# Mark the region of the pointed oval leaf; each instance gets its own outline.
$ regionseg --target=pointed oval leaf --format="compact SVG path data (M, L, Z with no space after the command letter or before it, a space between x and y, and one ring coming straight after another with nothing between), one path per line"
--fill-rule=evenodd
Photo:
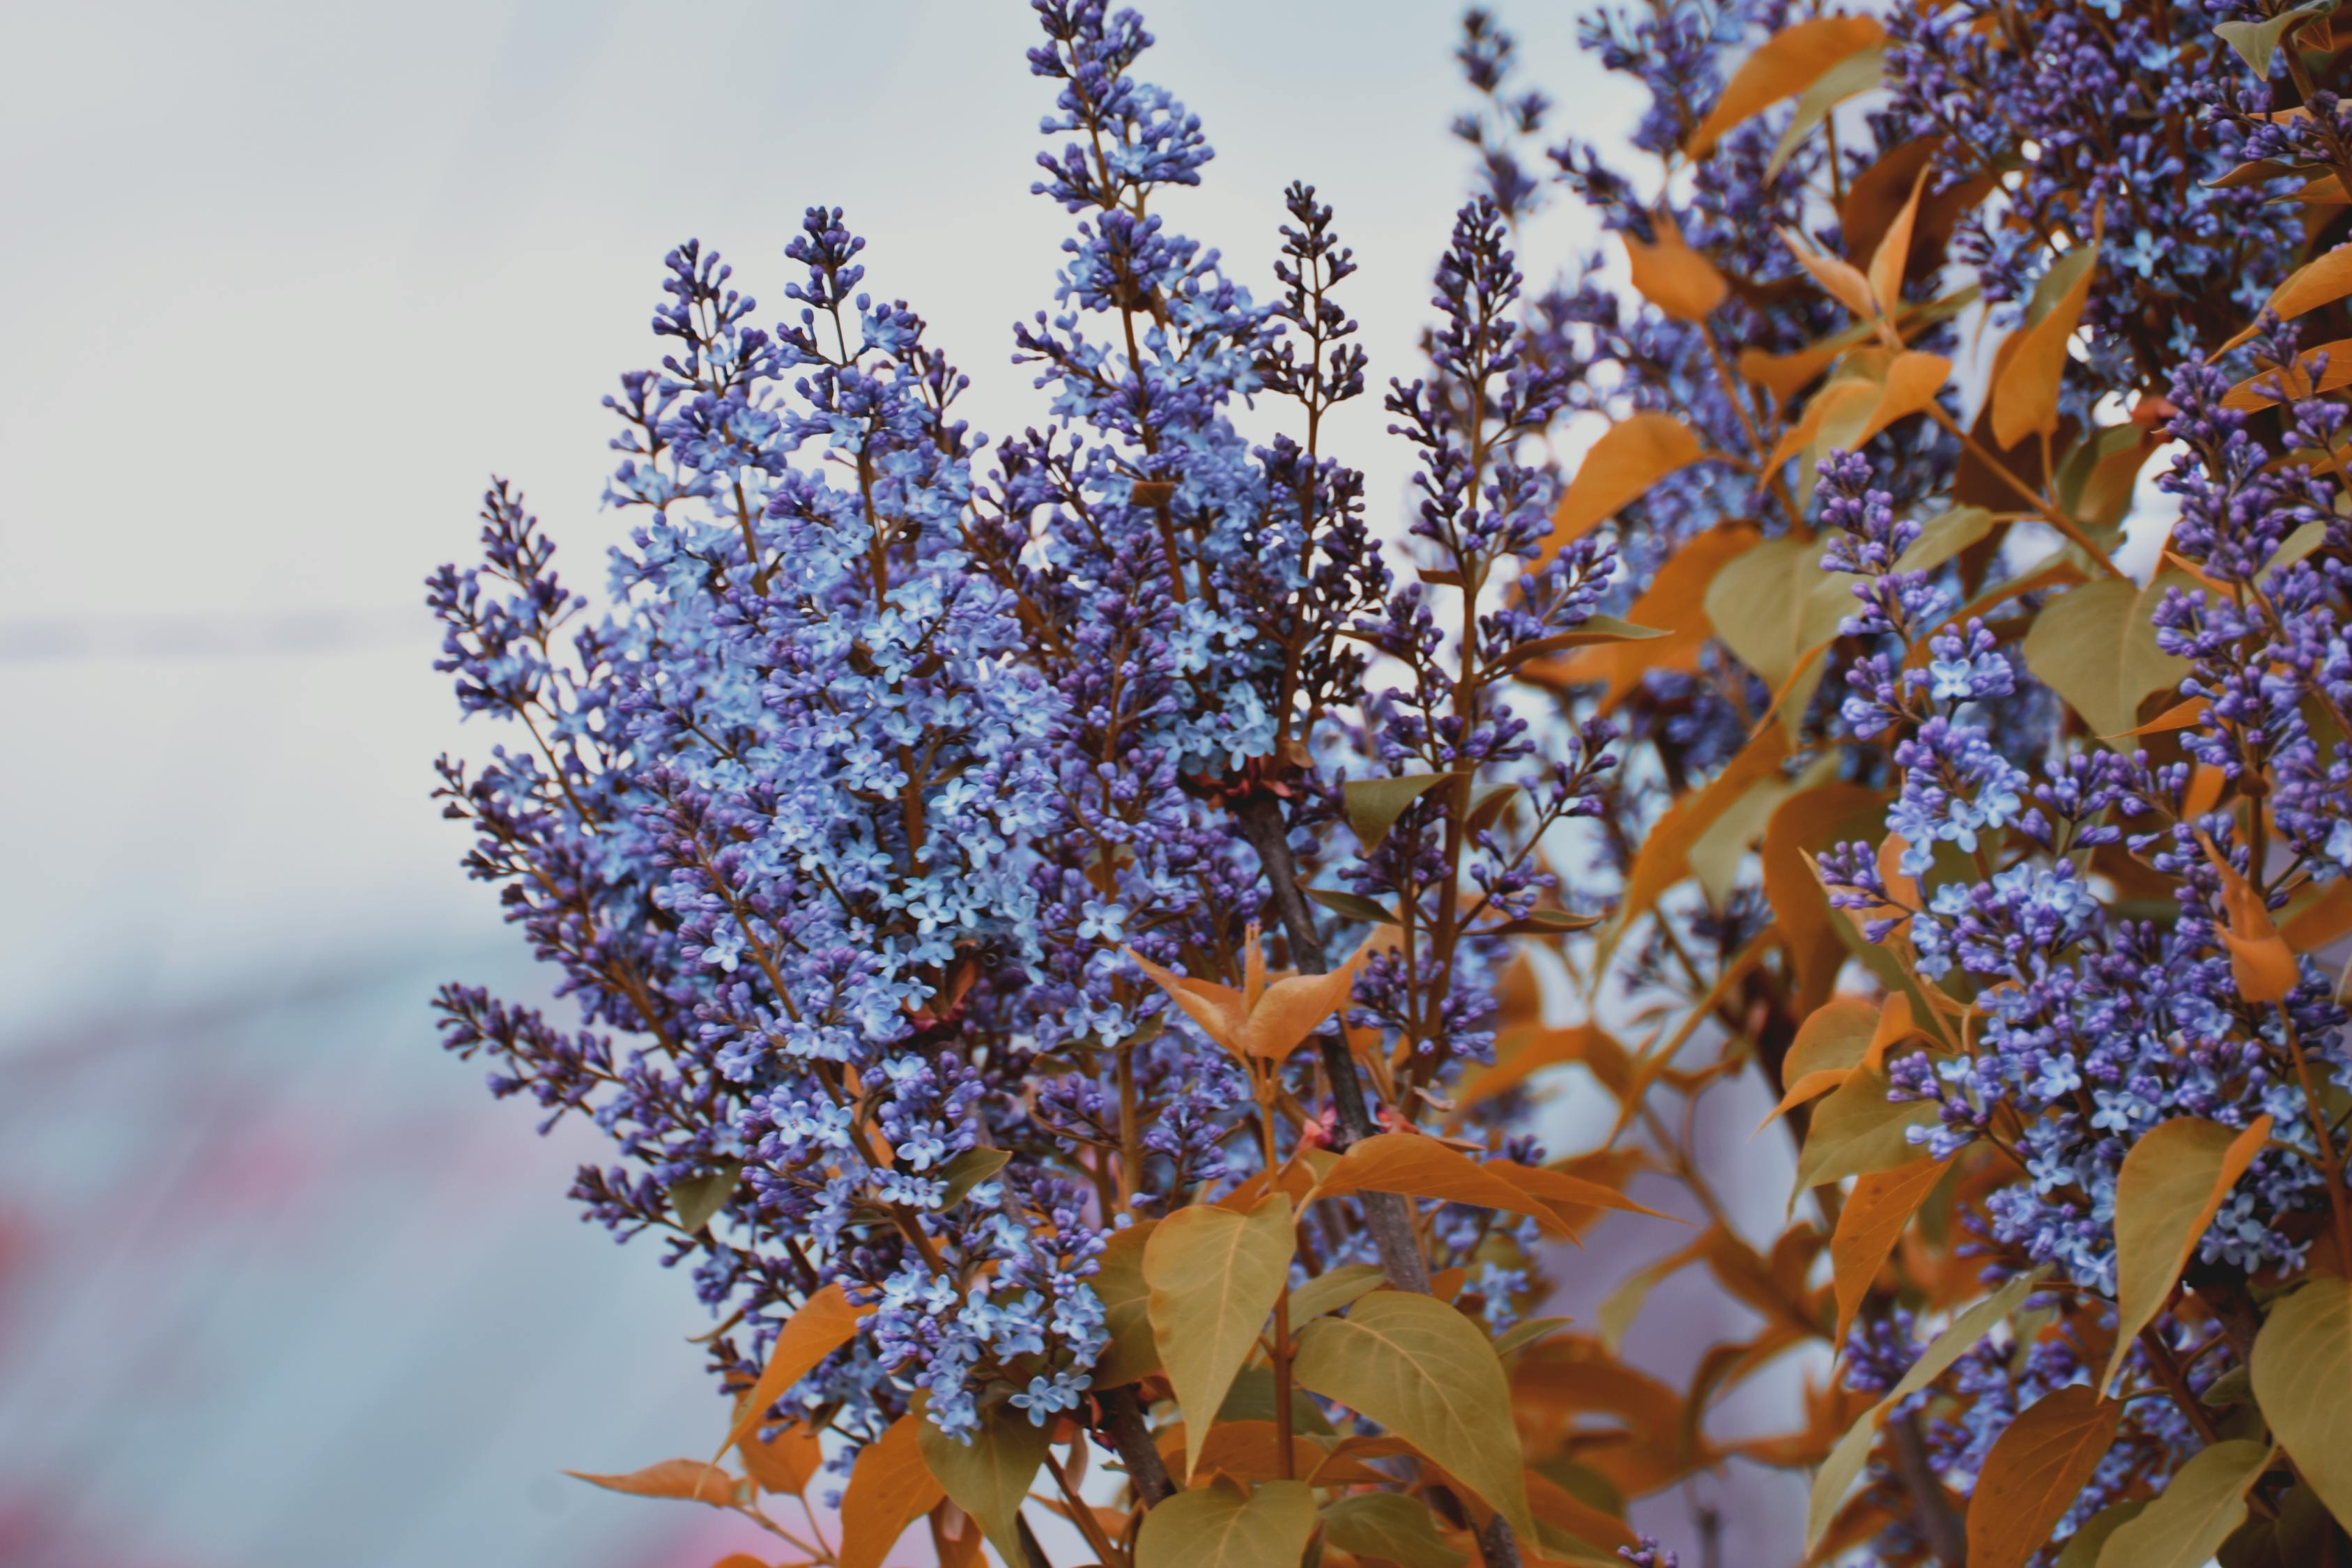
M979 1521L987 1538L1008 1564L1026 1561L1018 1534L1018 1516L1031 1485L1047 1456L1051 1432L1032 1424L1024 1413L1006 1402L982 1413L979 1430L967 1442L947 1434L926 1416L917 1424L917 1444L924 1465L950 1500Z
M2123 1404L2104 1399L2086 1384L2057 1389L2016 1417L1995 1442L1981 1468L1969 1508L1967 1560L1971 1568L2021 1568L2042 1549L2111 1447L2122 1419Z
M1696 436L1680 420L1661 412L1642 412L1611 426L1592 446L1556 506L1547 552L1562 548L1643 495L1660 479L1706 456Z
M2067 343L2080 321L2095 270L2096 247L2085 243L2053 262L2037 291L2037 300L2047 294L2054 299L2045 313L2024 329L1996 378L1991 392L1992 426L1996 440L2003 449L2014 447L2033 432L2052 433L2057 429L2060 383L2067 360Z
M2140 1331L2157 1316L2229 1192L2268 1138L2273 1120L2266 1113L2242 1131L2192 1117L2174 1119L2153 1128L2126 1152L2117 1178L2114 1221L2117 1250L2118 1325L2115 1349L2100 1384L2110 1389Z
M730 1158L719 1161L711 1171L670 1184L666 1188L680 1228L689 1233L699 1232L724 1206L738 1184L742 1169L741 1162Z
M1499 1359L1485 1335L1457 1310L1431 1297L1382 1289L1365 1297L1344 1317L1318 1318L1301 1331L1293 1372L1301 1386L1337 1402L1411 1443L1472 1489L1528 1541L1537 1535L1528 1506L1518 1436L1512 1420L1508 1384Z
M843 1284L835 1280L807 1299L778 1333L767 1363L719 1451L722 1454L767 1418L770 1408L814 1367L856 1335L859 1321L875 1309L851 1305Z
M1723 134L1780 100L1801 93L1845 58L1879 43L1885 35L1876 19L1866 15L1818 17L1794 24L1774 34L1740 65L1706 114L1687 138L1684 151L1694 159L1706 156Z
M2269 1465L2271 1451L2260 1443L2233 1439L2210 1446L2191 1458L2147 1507L2108 1536L2099 1553L2098 1568L2202 1568L2248 1514L2243 1494Z
M660 1461L628 1474L597 1474L568 1470L564 1473L604 1489L640 1496L693 1500L721 1508L731 1506L736 1495L737 1478L720 1467L707 1462L680 1458Z
M1143 1276L1149 1289L1149 1315L1160 1354L1187 1425L1186 1470L1192 1469L1234 1377L1250 1356L1284 1289L1296 1244L1289 1195L1277 1192L1262 1198L1245 1214L1203 1205L1182 1209L1159 1222L1144 1249Z
M1398 1564L1400 1568L1461 1568L1468 1555L1447 1545L1438 1534L1427 1505L1417 1499L1390 1491L1344 1498L1325 1507L1322 1513L1326 1540L1329 1545L1360 1557L1373 1557Z
M1894 1170L1861 1175L1842 1208L1831 1246L1838 1319L1833 1344L1843 1344L1855 1315L1883 1264L1892 1253L1905 1227L1952 1163L1921 1158Z
M906 1527L940 1502L946 1494L924 1461L919 1446L919 1431L929 1424L918 1410L898 1418L880 1437L859 1451L840 1506L842 1542L839 1552L840 1568L878 1568Z
M739 1443L737 1451L748 1475L766 1492L800 1496L824 1462L823 1446L817 1434L796 1423L785 1427L766 1443L750 1436Z
M2352 1282L2332 1275L2315 1274L2306 1285L2274 1306L2257 1337L2252 1359L2252 1387L2263 1415L2320 1498L2339 1521L2352 1519Z
M1339 1310L1382 1284L1386 1277L1381 1266L1371 1264L1349 1264L1332 1268L1290 1292L1289 1320L1296 1326L1331 1311Z
M1143 1253L1157 1221L1144 1221L1108 1236L1092 1285L1104 1308L1110 1343L1097 1363L1092 1376L1092 1387L1108 1388L1134 1383L1162 1369L1149 1315L1149 1289L1143 1275Z
M1662 215L1654 226L1657 237L1654 244L1644 244L1629 232L1622 234L1634 288L1666 315L1684 321L1702 321L1724 299L1729 287L1720 271L1685 243L1669 215Z
M979 1185L991 1178L1010 1161L1010 1151L993 1148L976 1147L959 1153L940 1167L938 1175L945 1182L945 1191L939 1205L942 1208L952 1207Z
M1351 826L1366 855L1378 847L1407 807L1433 786L1451 781L1456 775L1444 773L1349 781L1342 785L1344 805Z
M1312 1489L1298 1481L1265 1481L1246 1497L1237 1485L1222 1477L1212 1485L1184 1491L1161 1502L1145 1514L1137 1544L1136 1568L1297 1568L1316 1529L1317 1514Z

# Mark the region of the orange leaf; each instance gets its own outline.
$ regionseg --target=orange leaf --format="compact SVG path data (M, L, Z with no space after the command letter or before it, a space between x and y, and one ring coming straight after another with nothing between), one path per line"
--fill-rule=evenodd
M1678 420L1664 413L1643 411L1611 426L1591 447L1557 505L1548 550L1555 550L1573 541L1647 491L1658 480L1705 456L1696 437Z
M2263 308L2286 321L2352 293L2352 246L2345 246L2321 255L2296 270L2275 289ZM2237 347L2253 335L2255 328L2251 324L2221 346L2223 352Z
M738 1451L747 1473L766 1492L799 1496L824 1462L823 1447L817 1434L795 1424L782 1430L774 1439L762 1443L749 1435L738 1444Z
M2168 708L2156 718L2136 727L2101 739L2116 740L2134 736L2175 731L2200 722L2210 707L2209 700L2202 697L2193 697Z
M1435 1139L1421 1133L1380 1133L1353 1143L1318 1184L1312 1195L1324 1198L1361 1191L1381 1191L1521 1213L1544 1220L1559 1220L1555 1205L1566 1204L1655 1214L1608 1187L1559 1172L1501 1162L1480 1163Z
M2300 980L2294 951L2277 931L2261 894L2227 861L2206 834L2198 834L2206 855L2222 882L2227 928L2220 933L2231 957L2234 981L2243 999L2258 1004L2282 1002Z
M566 1470L566 1474L607 1489L636 1495L700 1501L714 1507L730 1507L734 1500L738 1479L717 1465L687 1458L674 1458L661 1461L628 1474L595 1474Z
M841 1501L839 1568L877 1568L909 1522L929 1511L946 1494L923 1461L919 1446L920 1410L900 1416L882 1436L859 1453Z
M758 1558L740 1552L732 1552L714 1564L712 1568L769 1568L769 1564Z
M2290 397L2303 397L2336 390L2352 384L2352 339L2338 339L2300 352L2293 369L2267 368L2236 385L2223 400L2223 407L2253 412L2273 405L2278 400L2273 393L2282 386ZM2315 384L2311 375L2323 355L2327 363Z
M2076 251L2053 265L2074 267L2074 276L2046 314L2021 331L1992 386L1990 399L1994 437L2001 448L2012 447L2034 432L2053 433L2058 429L2060 381L2067 361L2067 343L2079 323L2096 269L2095 250L2083 262L2072 262Z
M1869 265L1868 282L1882 314L1893 314L1901 304L1901 289L1918 206L1929 169L1924 164L1914 180L1909 196L1880 240Z
M1812 18L1787 26L1765 41L1736 71L1710 110L1685 142L1685 153L1695 159L1706 156L1725 133L1773 103L1803 91L1840 61L1880 41L1885 34L1876 19L1864 15Z
M1635 289L1670 317L1687 321L1700 321L1724 300L1728 285L1714 266L1685 242L1670 213L1660 212L1655 225L1657 242L1645 245L1628 233L1622 234Z
M1875 301L1866 277L1848 262L1816 249L1794 230L1783 227L1779 231L1787 249L1816 283L1856 317L1867 321L1876 316Z
M1890 1171L1860 1175L1844 1203L1831 1245L1838 1316L1835 1344L1843 1346L1858 1308L1906 1225L1950 1165L1949 1159L1941 1162L1922 1160Z
M1241 1045L1247 1055L1279 1062L1349 1001L1356 975L1375 942L1384 940L1377 933L1339 967L1320 975L1284 975L1266 985L1251 1009L1243 1029Z
M1243 994L1228 986L1179 975L1128 949L1129 957L1208 1034L1213 1040L1237 1055L1242 1054L1242 1040L1247 1016Z
M1968 1512L1967 1561L1970 1568L2021 1568L2047 1543L2050 1534L2097 1468L2116 1437L2124 1410L2121 1403L2105 1400L2087 1384L2057 1389L2016 1417L1996 1440L1979 1473Z
M1768 821L1761 849L1763 888L1799 979L1799 1005L1809 1013L1825 1004L1847 955L1836 924L1840 912L1832 910L1809 858L1847 834L1846 826L1879 809L1885 798L1876 792L1851 783L1832 782L1793 794L1776 807Z
M1798 423L1784 431L1766 458L1764 469L1770 472L1822 437L1841 449L1856 449L1901 419L1922 412L1933 402L1949 379L1950 363L1939 355L1907 350L1888 363L1883 382L1859 375L1832 381L1813 397Z
M810 1297L780 1331L766 1365L719 1451L721 1455L767 1418L769 1408L805 1374L855 1335L859 1321L875 1309L851 1306L843 1285L837 1280Z

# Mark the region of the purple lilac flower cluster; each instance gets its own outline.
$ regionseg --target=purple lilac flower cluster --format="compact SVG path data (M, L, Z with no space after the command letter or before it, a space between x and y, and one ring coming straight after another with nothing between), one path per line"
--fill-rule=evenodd
M718 254L689 241L667 258L660 368L623 376L608 504L638 514L600 619L557 575L538 525L503 483L485 503L483 563L429 581L462 707L518 721L530 742L477 770L444 759L442 798L477 835L470 858L583 1011L581 1030L457 985L439 1000L449 1048L493 1059L492 1090L593 1115L622 1160L579 1174L574 1195L622 1236L655 1230L721 1321L713 1359L740 1379L798 1304L836 1284L873 1316L782 1403L866 1439L920 1395L943 1430L967 1435L998 1398L1040 1423L1078 1409L1108 1332L1091 1281L1108 1233L1258 1168L1243 1078L1134 969L1128 950L1210 978L1239 979L1269 894L1329 875L1341 772L1439 766L1522 786L1531 818L1516 830L1490 811L1470 848L1480 913L1516 919L1554 885L1529 851L1607 764L1601 727L1570 763L1546 764L1490 685L1447 686L1442 626L1416 588L1396 591L1362 516L1362 477L1319 449L1324 414L1364 389L1364 356L1333 293L1355 268L1311 186L1293 186L1273 302L1262 304L1150 206L1211 159L1198 120L1130 69L1152 40L1136 16L1090 0L1034 0L1044 37L1028 62L1056 91L1035 189L1075 217L1053 309L1014 327L1014 356L1049 399L1050 422L991 447L954 412L966 384L909 307L866 289L862 242L839 209L812 208L790 247L792 319L767 328ZM1560 406L1566 379L1520 358L1507 315L1519 283L1494 207L1473 204L1440 270L1435 378L1391 395L1426 463L1421 534L1457 564L1515 568L1458 633L1475 666L1580 624L1611 569L1596 544L1538 563L1552 481L1514 453ZM1374 973L1363 1014L1416 1043L1424 1086L1486 1050L1484 985L1500 942L1465 937L1401 980ZM1346 1073L1314 1135L1332 1143L1374 1130L1345 1050L1297 1070L1296 1094ZM1233 415L1258 395L1295 406L1305 432L1253 446ZM1370 646L1402 658L1416 682L1360 719ZM1527 1298L1528 1276L1489 1246L1481 1281L1499 1324ZM1292 963L1323 962L1313 917L1285 921ZM1440 870L1381 868L1432 901ZM1444 400L1465 385L1486 400L1465 425ZM1343 1230L1333 1258L1370 1247Z

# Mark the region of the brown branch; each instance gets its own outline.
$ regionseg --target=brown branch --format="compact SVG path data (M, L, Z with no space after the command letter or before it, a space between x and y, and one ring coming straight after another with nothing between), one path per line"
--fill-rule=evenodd
M1112 1447L1124 1463L1132 1487L1146 1509L1173 1494L1174 1487L1152 1437L1133 1384L1097 1391L1094 1397L1101 1418L1099 1429L1110 1437Z

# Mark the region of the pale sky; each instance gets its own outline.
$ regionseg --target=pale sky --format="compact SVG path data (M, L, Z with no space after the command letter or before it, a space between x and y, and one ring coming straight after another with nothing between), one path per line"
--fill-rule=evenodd
M615 519L596 510L611 425L598 404L621 371L656 362L646 326L666 248L690 235L721 248L767 313L783 314L782 246L808 204L841 204L869 241L867 288L910 300L973 378L971 416L992 434L1040 417L1040 400L1008 360L1010 321L1045 303L1067 218L1027 189L1050 86L1026 74L1031 14L1020 0L623 5L590 0L431 0L388 7L248 4L10 6L0 28L0 806L10 823L0 929L0 1028L74 1007L95 986L120 1005L235 984L254 966L323 960L357 941L414 949L488 932L491 903L453 873L459 844L425 801L434 752L490 744L487 724L458 736L416 586L435 563L470 552L477 497L493 469L523 485L577 582L597 586ZM1202 115L1217 153L1203 186L1164 204L1171 224L1218 247L1263 296L1288 179L1318 182L1363 265L1347 302L1363 321L1376 383L1412 372L1428 275L1469 168L1445 123L1467 98L1449 57L1457 10L1435 0L1199 0L1149 8L1160 44L1143 64ZM1624 105L1578 57L1567 5L1504 5L1532 68L1580 131L1624 123ZM1336 422L1381 498L1398 496L1404 462L1370 395ZM1570 259L1583 228L1571 215L1538 226L1526 269L1545 276Z

